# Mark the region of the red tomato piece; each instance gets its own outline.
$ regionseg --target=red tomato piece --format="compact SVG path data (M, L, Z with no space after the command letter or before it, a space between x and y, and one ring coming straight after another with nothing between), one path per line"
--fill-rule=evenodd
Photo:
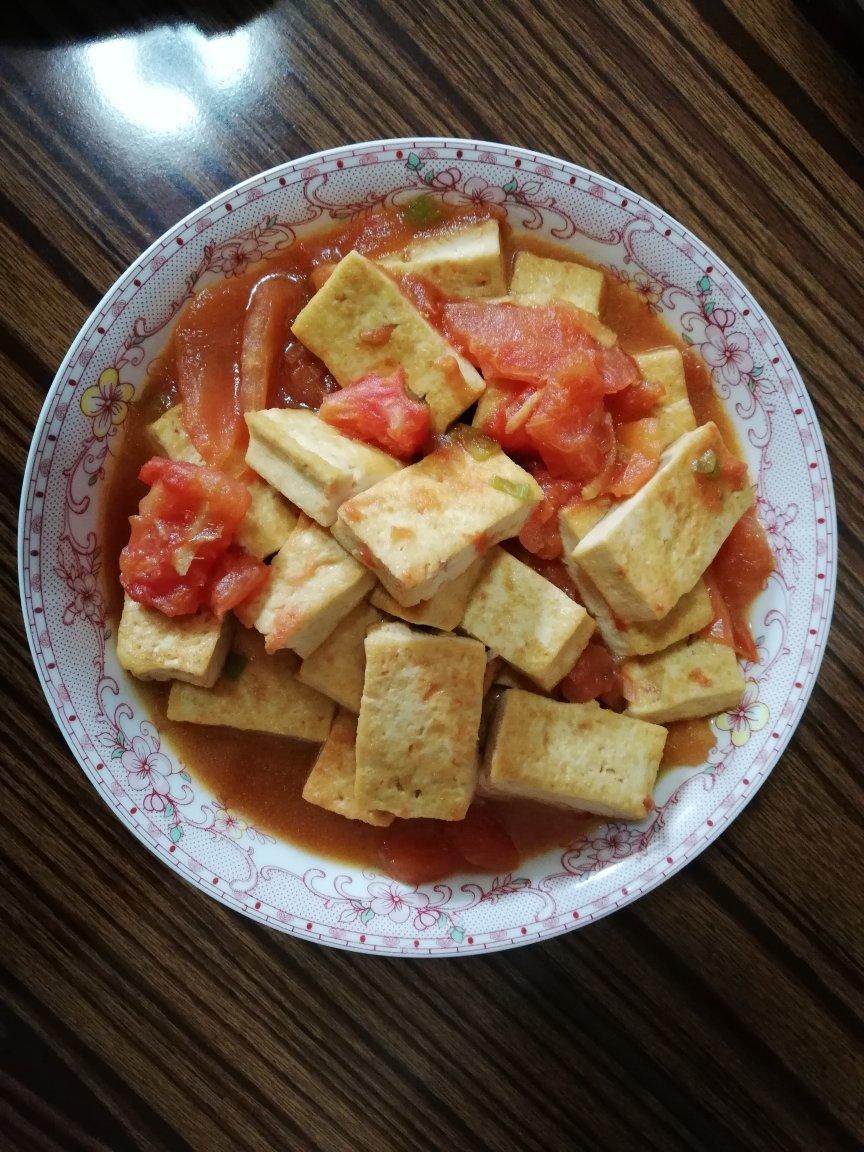
M428 440L431 430L431 425L428 405L410 395L406 389L403 369L399 370L389 376L370 374L324 399L320 409L321 418L346 434L374 445L401 459L407 459L417 454Z
M553 478L547 469L535 466L529 468L543 490L544 498L534 509L519 534L519 540L528 551L545 560L554 560L561 556L563 551L558 524L558 514L561 509L579 500L582 485L568 479Z
M241 412L260 410L267 406L268 397L275 386L280 361L289 337L289 324L296 316L304 301L305 293L302 283L284 276L267 276L254 286L249 298L243 333L240 364L240 383L239 402Z
M269 407L295 407L318 410L326 396L340 389L327 371L325 365L298 341L290 338L284 349L278 369L275 386L268 400Z
M589 356L571 358L553 377L545 387L538 403L526 424L527 435L553 477L569 479L584 483L596 476L615 458L615 435L611 417L603 406L603 382L593 358Z
M519 851L505 828L487 809L475 802L469 809L465 819L453 825L453 837L455 848L469 866L491 873L502 874L514 872L520 861Z
M566 700L576 703L585 703L608 694L621 694L621 681L619 671L611 654L601 641L592 639L588 644L571 670L558 685L559 689Z
M765 586L776 564L763 528L751 508L738 522L721 548L711 567L710 573L728 608L735 648L739 654L752 661L757 658L756 646L749 627L749 610L753 600Z
M499 393L498 402L492 413L483 424L481 430L498 441L508 453L532 453L534 449L526 431L527 417L520 419L525 413L525 405L539 392L536 388L513 381L490 379L487 384ZM507 424L516 421L516 426L507 431Z
M245 322L249 288L247 279L229 279L199 292L183 309L175 332L177 372L184 426L194 445L206 462L215 467L222 466L245 441L246 432L239 401L241 339Z
M712 621L702 630L701 635L705 638L712 639L729 647L735 649L736 645L731 615L728 606L720 588L719 582L715 577L713 570L709 568L703 578L708 590L711 601L713 616Z
M664 393L662 385L649 383L641 378L618 391L614 391L607 395L606 402L607 409L612 415L616 423L623 422L636 421L650 414L663 397Z
M401 289L414 305L434 327L440 330L443 328L443 311L448 298L434 285L423 278L411 275L406 275L399 278L399 282Z
M268 566L239 547L231 547L216 560L211 572L207 592L207 602L214 613L220 619L231 610L258 594L268 582L270 575Z
M215 469L184 462L153 458L142 467L138 477L152 488L140 501L138 514L130 518L130 540L120 555L120 577L123 587L133 599L171 616L193 614L208 599L208 586L215 563L231 544L234 532L248 510L250 499L246 485Z
M600 369L607 395L618 394L627 388L637 386L644 382L639 368L635 360L615 345L610 348L603 348L600 354Z
M451 826L448 822L424 819L397 820L385 831L380 850L380 857L383 868L393 878L409 884L418 884L442 879L458 870L462 864L462 859L454 844Z

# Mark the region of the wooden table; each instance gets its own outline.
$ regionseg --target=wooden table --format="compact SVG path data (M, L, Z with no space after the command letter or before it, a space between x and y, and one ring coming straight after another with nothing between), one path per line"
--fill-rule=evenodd
M862 1138L861 826L862 444L862 85L854 63L862 39L855 6L774 0L487 3L321 2L106 5L28 0L19 27L2 29L3 106L0 115L0 305L2 373L0 500L4 553L0 626L4 649L2 850L4 885L0 922L4 998L1 1147L16 1150L153 1149L488 1150L653 1149L858 1149ZM840 512L840 586L830 649L806 716L780 765L752 805L700 860L648 897L594 926L543 945L478 959L437 963L375 960L307 945L259 927L181 883L121 827L86 782L53 724L31 668L18 607L14 558L18 492L30 434L56 366L93 305L134 256L175 220L221 189L280 160L339 143L419 132L471 136L533 146L609 174L644 192L696 231L745 278L778 326L808 382L829 445ZM202 34L247 32L203 50ZM138 11L166 23L142 31Z

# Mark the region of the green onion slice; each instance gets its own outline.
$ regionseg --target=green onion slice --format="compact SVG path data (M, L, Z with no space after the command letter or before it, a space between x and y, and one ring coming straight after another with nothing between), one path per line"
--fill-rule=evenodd
M421 194L408 202L402 209L402 214L405 220L414 227L421 228L436 222L442 218L442 211L437 201L427 194Z
M718 461L716 452L712 449L708 449L697 458L691 462L692 472L705 475L713 475L717 470Z
M450 441L460 446L479 462L490 459L501 451L501 446L497 441L483 433L465 424L456 424L447 435Z
M524 501L531 500L532 492L530 485L526 483L520 483L511 481L503 477L495 475L490 482L492 487L515 498Z

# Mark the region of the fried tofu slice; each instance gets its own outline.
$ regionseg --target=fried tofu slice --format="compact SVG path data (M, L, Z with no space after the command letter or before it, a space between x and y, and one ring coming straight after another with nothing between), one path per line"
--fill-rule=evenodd
M604 284L602 272L571 261L542 257L527 251L520 251L516 257L510 283L510 294L516 296L530 296L537 302L557 300L563 300L599 317Z
M572 552L572 558L601 591L616 617L626 622L658 620L667 615L686 592L690 591L707 568L735 524L754 501L754 489L748 484L736 492L722 477L699 474L693 468L709 449L722 454L724 447L718 428L712 421L678 439L662 456L659 470L637 493L615 505L583 538Z
M429 406L433 431L442 432L483 393L484 383L476 369L428 322L384 271L354 250L342 259L330 276L297 317L291 329L296 337L321 359L343 388L370 373L389 374L402 367L408 389ZM389 330L389 338L382 344L376 334Z
M587 704L563 703L517 689L506 690L497 707L488 736L478 789L484 795L503 798L525 798L556 804L612 818L643 819L651 808L653 789L667 735L665 728L602 709L594 702Z
M338 508L342 503L398 470L401 466L399 462L384 452L343 434L311 411L285 408L256 411L245 414L250 438L245 460L261 477L315 521L326 527L335 521Z
M498 220L493 219L464 227L415 239L399 256L382 258L377 262L395 276L411 275L421 277L433 284L448 297L491 297L503 295L506 290L505 268Z
M363 601L350 611L337 625L327 638L302 662L298 675L299 680L331 698L344 708L355 714L359 712L365 673L365 639L369 630L384 621L384 616L367 602Z
M458 443L450 443L342 505L332 531L343 546L374 570L387 592L405 608L430 600L446 583L463 574L489 547L518 533L543 493L532 476L499 451L480 461Z
M246 481L251 499L250 507L236 534L236 542L254 556L260 559L277 552L285 542L297 521L296 513L283 496L257 475ZM160 451L170 459L202 465L203 460L183 427L181 405L176 405L149 425L149 431Z
M410 607L401 606L380 584L371 592L370 603L383 612L412 624L449 632L458 627L462 620L472 590L479 576L483 563L483 557L478 557L463 574L446 583L429 599Z
M745 679L733 649L710 639L698 639L688 643L682 643L644 659L625 661L621 669L624 695L628 702L627 715L656 723L664 723L713 715L736 707L744 693Z
M355 797L358 803L405 818L425 817L446 820L464 819L475 790L477 746L487 658L483 644L469 638L415 632L403 623L389 623L371 631L366 639L366 675L357 729Z
M198 724L215 725L288 737L307 742L320 742L326 739L335 710L332 700L297 680L299 659L293 652L281 651L271 655L266 654L263 640L258 634L240 629L222 674L214 686L206 688L176 682L172 684L168 700L167 715L169 720Z
M357 718L349 712L339 711L303 789L302 796L307 802L352 820L357 820L374 826L385 827L392 823L394 818L392 814L368 807L358 802L355 796L356 763L355 750Z
M214 684L221 670L231 643L231 627L226 620L220 621L211 613L202 611L193 616L169 617L156 610L138 603L126 594L117 635L116 651L119 663L127 671L141 680L178 680L208 688Z
M665 346L646 352L636 354L634 358L644 377L649 383L662 385L665 395L651 415L658 423L657 435L659 447L664 448L686 433L696 429L696 419L688 396L683 358L680 350L673 346Z
M483 569L471 594L462 621L462 628L491 649L519 671L528 676L546 691L550 691L572 668L594 631L594 622L583 607L527 565L502 549L493 549L485 559Z
M603 641L618 659L658 652L706 627L714 617L710 595L704 582L701 578L661 620L620 625L597 587L573 559L572 553L578 543L612 506L612 501L604 496L574 505L559 511L559 527L564 549L564 562L583 603L595 621Z
M375 582L374 576L355 560L322 528L302 514L293 532L270 565L270 580L258 597L239 605L235 612L247 626L252 626L265 635L267 651L271 653L287 647L306 658L330 635L342 619L368 594Z

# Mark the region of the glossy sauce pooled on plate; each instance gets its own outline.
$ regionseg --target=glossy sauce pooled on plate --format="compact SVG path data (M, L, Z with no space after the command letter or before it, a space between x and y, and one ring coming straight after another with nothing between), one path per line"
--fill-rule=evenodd
M586 833L598 818L526 800L475 800L466 821L453 824L428 820L397 820L387 829L347 819L302 800L301 792L318 748L283 738L236 730L169 722L165 715L168 685L142 684L139 688L159 721L160 729L187 767L231 812L255 827L326 856L378 867L410 882L436 878L464 866L504 873L516 867L520 860L545 850L563 848ZM289 314L296 315L324 279L327 269L354 247L373 257L401 249L424 225L422 205L415 217L405 212L378 213L340 229L309 238L236 276L218 311L203 319L209 360L231 354L219 345L219 327L238 322L254 289L281 274L280 291L290 295ZM117 580L118 557L129 536L128 519L135 512L143 492L138 469L153 453L146 426L177 402L177 342L173 337L163 355L151 366L147 391L134 407L126 430L122 457L113 476L105 528L106 582L113 618L119 617L123 593ZM771 568L762 530L751 511L740 520L711 567L711 581L726 606L712 625L712 634L751 658L755 655L745 619ZM280 353L268 367L269 390L263 405L315 408L338 387L322 364L292 336L287 321L277 340ZM622 351L635 354L665 345L682 345L658 316L632 290L606 274L602 321L617 334ZM731 450L737 451L736 434L712 390L708 371L695 353L683 350L688 394L699 424L714 420ZM714 743L709 719L670 723L663 766L699 764ZM439 322L444 299L420 279L402 286L433 323ZM510 263L519 249L560 258L574 257L568 250L514 236L503 226ZM569 583L562 565L555 571L516 544L512 550L556 583ZM470 209L440 223L455 227L484 217ZM576 686L590 698L591 683Z

